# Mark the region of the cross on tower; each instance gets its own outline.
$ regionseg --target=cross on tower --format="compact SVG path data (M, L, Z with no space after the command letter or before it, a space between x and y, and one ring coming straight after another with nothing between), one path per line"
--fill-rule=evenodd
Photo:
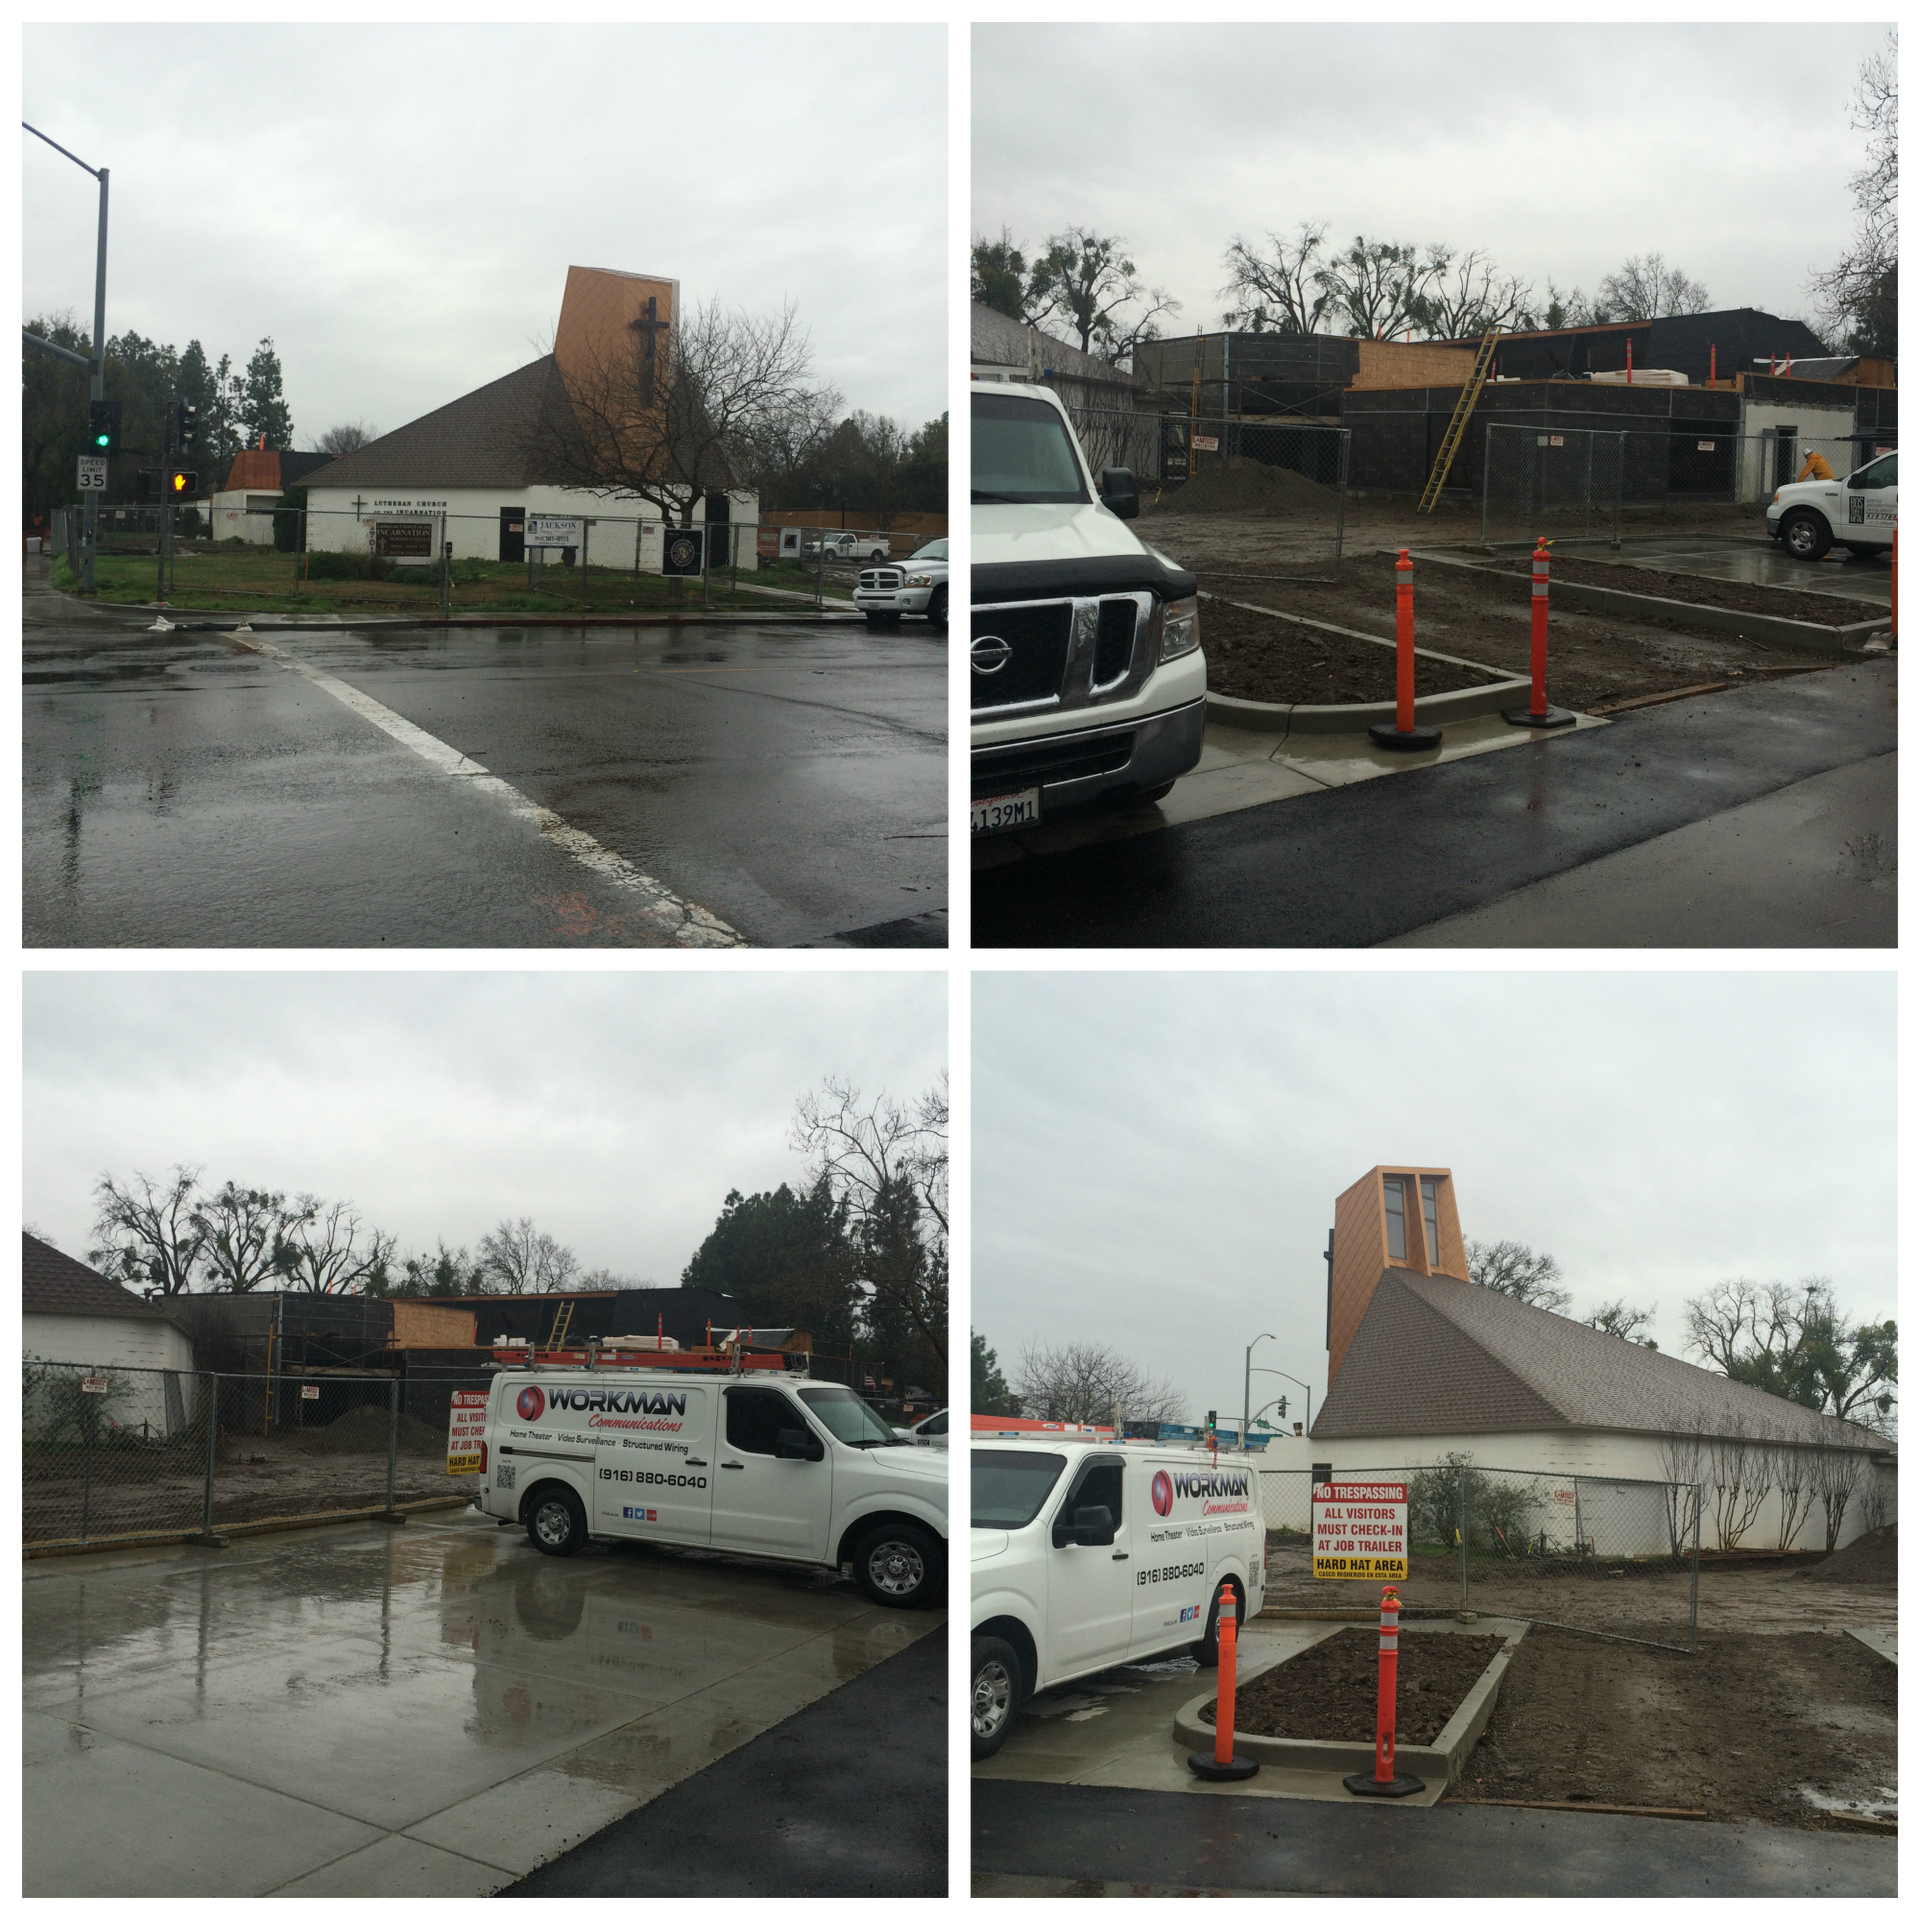
M667 328L669 323L657 317L657 297L649 296L644 314L630 323L633 329L644 334L646 357L643 384L643 399L649 403L653 399L655 390L655 358L657 333Z

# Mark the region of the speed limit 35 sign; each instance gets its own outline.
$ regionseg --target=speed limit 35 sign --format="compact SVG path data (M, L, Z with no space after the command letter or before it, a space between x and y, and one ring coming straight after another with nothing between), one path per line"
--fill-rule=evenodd
M1379 1482L1321 1482L1312 1486L1313 1572L1316 1578L1403 1582L1407 1577L1407 1484Z

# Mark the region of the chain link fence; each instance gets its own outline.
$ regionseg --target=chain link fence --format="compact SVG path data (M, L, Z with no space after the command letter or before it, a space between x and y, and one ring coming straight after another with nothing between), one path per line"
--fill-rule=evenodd
M1692 1652L1696 1648L1702 1493L1700 1485L1482 1467L1452 1454L1435 1463L1387 1468L1339 1468L1332 1476L1337 1482L1403 1482L1408 1486L1409 1573L1400 1595L1409 1607L1472 1611ZM1267 1534L1267 1605L1280 1611L1338 1606L1341 1583L1314 1579L1312 1567L1311 1471L1260 1469L1259 1481Z
M468 1499L473 1481L444 1472L452 1391L488 1389L493 1374L481 1369L388 1375L220 1374L31 1361L25 1363L22 1428L24 1461L23 1541L29 1550L183 1539L323 1515L376 1514Z
M1135 412L1068 406L1092 470L1121 466L1134 473L1145 513L1187 516L1183 523L1157 522L1153 539L1171 541L1175 557L1218 580L1338 579L1343 548L1350 438L1347 429L1255 418ZM1235 515L1233 534L1223 537L1209 522Z
M1820 476L1814 460L1842 479L1873 455L1856 440L1813 438L1771 431L1756 435L1725 433L1704 425L1694 431L1628 431L1489 425L1484 430L1480 468L1481 544L1532 544L1534 539L1606 538L1617 544L1635 509L1664 505L1754 505L1758 517L1777 486Z

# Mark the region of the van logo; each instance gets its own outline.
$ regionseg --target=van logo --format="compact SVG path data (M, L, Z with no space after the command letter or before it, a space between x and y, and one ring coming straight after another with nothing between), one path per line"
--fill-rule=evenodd
M522 1389L517 1398L516 1405L518 1417L529 1422L538 1420L545 1408L545 1395L538 1386L529 1386Z
M999 672L1012 656L1012 646L1005 638L995 635L982 635L972 642L970 652L972 671L983 676Z
M1156 1514L1164 1518L1170 1514L1173 1504L1173 1484L1168 1473L1161 1471L1155 1474L1151 1483L1151 1499Z

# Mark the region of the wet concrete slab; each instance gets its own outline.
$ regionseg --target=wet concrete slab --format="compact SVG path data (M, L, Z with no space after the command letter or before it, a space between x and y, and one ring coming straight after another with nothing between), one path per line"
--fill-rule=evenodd
M28 621L24 639L24 929L29 946L591 946L663 944L621 868L705 909L750 944L859 943L860 929L883 928L888 945L943 942L946 877L946 645L927 631L877 635L857 627L489 628L448 632L278 633L269 655L211 633L148 634L80 620Z
M520 1531L460 1513L395 1529L368 1525L245 1540L217 1555L186 1548L30 1562L23 1582L25 1887L34 1894L477 1894L495 1891L915 1642L944 1616L874 1608L851 1586L821 1572L646 1548L595 1549L564 1562L537 1554Z
M1896 662L1885 659L1812 672L1785 682L1684 699L1616 717L1608 727L1524 742L1524 750L1471 755L1394 780L1364 779L1300 800L1267 802L1123 840L1053 853L973 875L973 940L984 946L1357 946L1378 944L1503 901L1524 889L1839 770L1892 755L1897 745ZM1737 944L1755 931L1748 892L1708 873L1686 900L1686 913L1640 929L1654 943ZM1760 945L1797 946L1816 940L1829 915L1824 897L1798 907L1787 889ZM1867 810L1855 825L1891 848L1895 821ZM1863 775L1848 804L1871 798L1873 775Z
M1892 571L1885 558L1856 556L1842 549L1833 550L1818 563L1792 559L1778 543L1763 537L1747 542L1676 534L1669 537L1635 538L1614 551L1604 542L1562 541L1556 548L1571 558L1618 565L1624 569L1646 569L1759 586L1839 595L1885 608L1892 604Z

